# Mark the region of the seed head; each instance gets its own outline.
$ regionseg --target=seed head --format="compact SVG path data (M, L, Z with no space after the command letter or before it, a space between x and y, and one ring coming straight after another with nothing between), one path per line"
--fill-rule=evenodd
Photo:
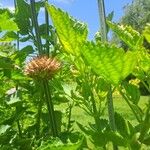
M54 75L60 68L60 63L54 58L49 58L46 56L39 56L41 57L36 57L31 60L26 66L24 71L26 75L27 75L32 78L37 79L51 79Z

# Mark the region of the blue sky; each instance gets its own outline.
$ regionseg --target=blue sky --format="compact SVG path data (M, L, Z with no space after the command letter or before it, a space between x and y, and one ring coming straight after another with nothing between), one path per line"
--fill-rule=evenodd
M49 0L49 3L51 3L58 7L59 7L68 12L77 19L84 22L88 24L90 38L92 38L99 28L99 20L98 11L97 0ZM113 11L114 11L114 16L113 21L117 22L123 14L123 6L125 6L127 4L132 2L132 0L105 0L105 4L106 14L108 14ZM1 3L2 7L8 7L12 9L13 9L13 4L14 0L0 0L0 5ZM44 19L42 12L41 13L39 17L41 23Z

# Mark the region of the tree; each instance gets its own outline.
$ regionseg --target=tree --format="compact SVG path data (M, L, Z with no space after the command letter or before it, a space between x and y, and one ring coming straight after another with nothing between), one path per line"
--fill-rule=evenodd
M123 24L132 26L133 28L140 32L142 32L146 24L150 22L150 0L133 0L131 4L129 6L129 4L124 7L125 13L125 15L121 18L120 23Z

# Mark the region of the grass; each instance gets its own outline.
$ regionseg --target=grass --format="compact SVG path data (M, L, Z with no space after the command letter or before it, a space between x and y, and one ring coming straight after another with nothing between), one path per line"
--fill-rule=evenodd
M121 114L124 118L128 120L135 125L137 122L137 121L131 110L128 105L125 101L124 99L119 96L118 96L114 98L114 105L115 111ZM87 122L92 122L94 121L92 117L88 115L87 114L85 111L80 108L75 106L72 111L72 119L74 119L74 120L86 125L89 123ZM149 97L147 96L141 96L138 106L143 109L145 108L145 107L148 102ZM105 118L107 118L107 109L105 113Z
M114 97L114 105L115 111L121 114L125 119L129 121L134 125L138 124L137 123L137 121L131 110L128 105L125 101L124 99L119 96L115 96L117 97ZM72 120L75 120L75 122L79 122L80 124L84 125L88 125L89 121L91 123L94 123L94 119L91 116L87 115L87 113L83 110L80 108L76 106L74 106L72 110ZM138 106L143 110L148 102L149 98L148 96L141 96ZM63 104L57 108L62 110L63 107L65 110L66 106ZM73 126L75 130L80 130L76 123L73 125L75 126ZM107 108L106 111L104 115L105 118L108 118L107 112ZM109 148L106 149L111 150L112 150L111 142ZM128 150L124 148L120 148L119 146L119 150ZM146 147L145 147L141 150L150 150Z

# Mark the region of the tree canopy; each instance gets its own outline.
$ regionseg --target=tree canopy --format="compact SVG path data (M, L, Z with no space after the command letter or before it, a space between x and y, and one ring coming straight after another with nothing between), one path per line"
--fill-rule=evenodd
M130 25L135 29L140 32L144 29L145 25L150 22L150 0L133 0L131 4L127 4L124 8L125 13L123 17L121 18L120 22L121 24Z

